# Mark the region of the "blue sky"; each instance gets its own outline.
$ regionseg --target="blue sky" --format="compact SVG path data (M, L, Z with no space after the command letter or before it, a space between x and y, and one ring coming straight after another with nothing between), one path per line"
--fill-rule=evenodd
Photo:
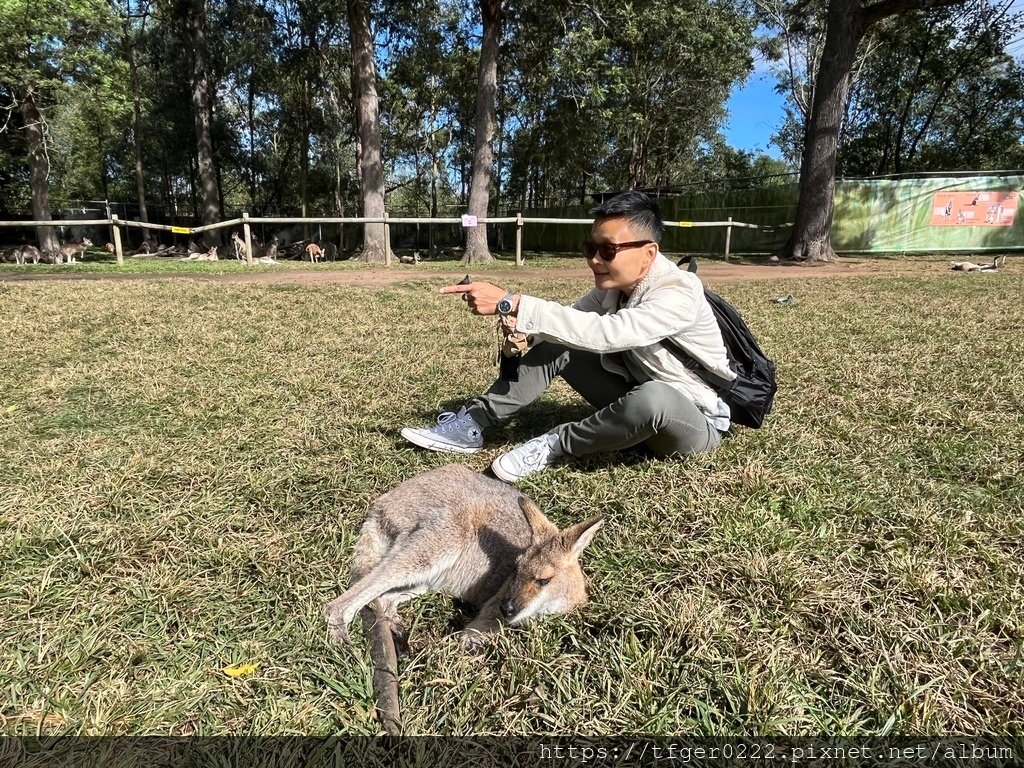
M773 90L777 81L767 70L767 65L762 61L757 61L753 72L744 85L735 87L727 104L729 112L723 131L728 144L735 148L754 151L761 151L777 158L781 157L778 149L769 143L771 135L782 123L784 98Z

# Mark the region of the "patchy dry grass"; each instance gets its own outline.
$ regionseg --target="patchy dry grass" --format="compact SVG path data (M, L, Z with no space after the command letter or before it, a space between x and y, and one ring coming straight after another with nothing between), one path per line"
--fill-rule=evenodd
M526 488L560 525L602 511L608 523L585 557L593 601L577 614L505 633L485 659L466 659L448 639L454 608L442 597L422 598L405 609L417 648L403 666L401 688L407 729L417 733L513 732L759 734L1001 733L1024 728L1024 482L1021 478L1024 275L1009 271L994 275L733 283L723 287L780 364L777 412L764 430L742 432L711 456L685 461L598 457L551 469ZM456 404L489 384L492 328L422 282L383 288L102 281L0 285L0 386L0 722L7 734L375 733L367 659L327 647L321 607L342 589L355 534L372 498L405 478L450 459L403 446L397 431ZM581 402L560 385L465 462L482 471L500 448L582 412ZM567 301L587 288L585 279L522 283L526 291ZM221 668L240 661L259 664L251 677L231 678ZM795 305L775 306L766 297L794 291Z

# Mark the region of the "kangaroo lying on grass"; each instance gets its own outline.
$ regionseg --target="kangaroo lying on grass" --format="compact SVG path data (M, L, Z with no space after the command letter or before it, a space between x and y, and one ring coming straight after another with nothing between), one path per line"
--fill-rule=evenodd
M375 667L374 686L378 696L378 714L388 731L398 726L396 641L404 646L406 634L397 615L397 606L416 595L432 591L443 591L479 607L479 614L460 634L460 642L467 651L479 651L488 635L498 631L503 623L515 626L535 617L568 612L586 602L586 582L577 559L603 523L598 516L559 531L534 503L512 486L457 465L447 465L409 479L374 501L357 542L349 589L326 606L331 641L349 643L348 626L359 612L371 644Z
M992 263L979 265L971 262L951 262L951 271L963 271L967 272L980 271L994 271L1000 268L1005 262L1006 255L994 257Z
M216 246L211 246L206 253L199 251L191 252L191 254L178 260L182 261L210 261L219 260Z

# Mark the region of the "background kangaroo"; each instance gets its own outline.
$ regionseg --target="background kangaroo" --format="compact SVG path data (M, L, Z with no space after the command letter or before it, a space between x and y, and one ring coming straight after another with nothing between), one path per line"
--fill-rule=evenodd
M67 243L63 244L59 247L59 251L67 263L76 263L75 255L82 254L94 244L87 238L83 238L82 243Z
M205 253L197 250L189 255L180 259L182 261L186 261L190 260L195 261L208 261L219 260L216 246L211 246Z
M443 591L479 607L479 614L460 634L460 641L466 650L479 650L487 634L496 632L503 622L514 626L537 616L568 612L586 601L586 582L577 558L603 523L598 516L559 531L530 500L509 484L486 477L461 465L449 465L415 476L378 498L373 504L356 545L349 589L327 605L327 620L332 642L349 642L348 625L360 611L374 658L378 715L388 732L397 731L398 715L395 641L405 644L405 632L396 613L398 604L427 591Z
M38 264L41 258L41 252L35 245L25 245L15 249L13 253L15 259L15 263L20 264L26 264L27 260L31 259L34 264Z
M308 255L311 262L316 263L324 260L325 256L324 252L317 243L311 242L305 247L305 251Z

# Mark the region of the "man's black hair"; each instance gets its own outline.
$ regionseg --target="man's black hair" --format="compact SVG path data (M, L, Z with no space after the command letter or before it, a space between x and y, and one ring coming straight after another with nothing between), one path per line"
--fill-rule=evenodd
M646 194L635 190L631 190L618 194L595 207L589 212L598 220L620 217L627 218L631 226L638 236L645 236L655 242L660 243L665 229L661 219L660 208L657 202Z

